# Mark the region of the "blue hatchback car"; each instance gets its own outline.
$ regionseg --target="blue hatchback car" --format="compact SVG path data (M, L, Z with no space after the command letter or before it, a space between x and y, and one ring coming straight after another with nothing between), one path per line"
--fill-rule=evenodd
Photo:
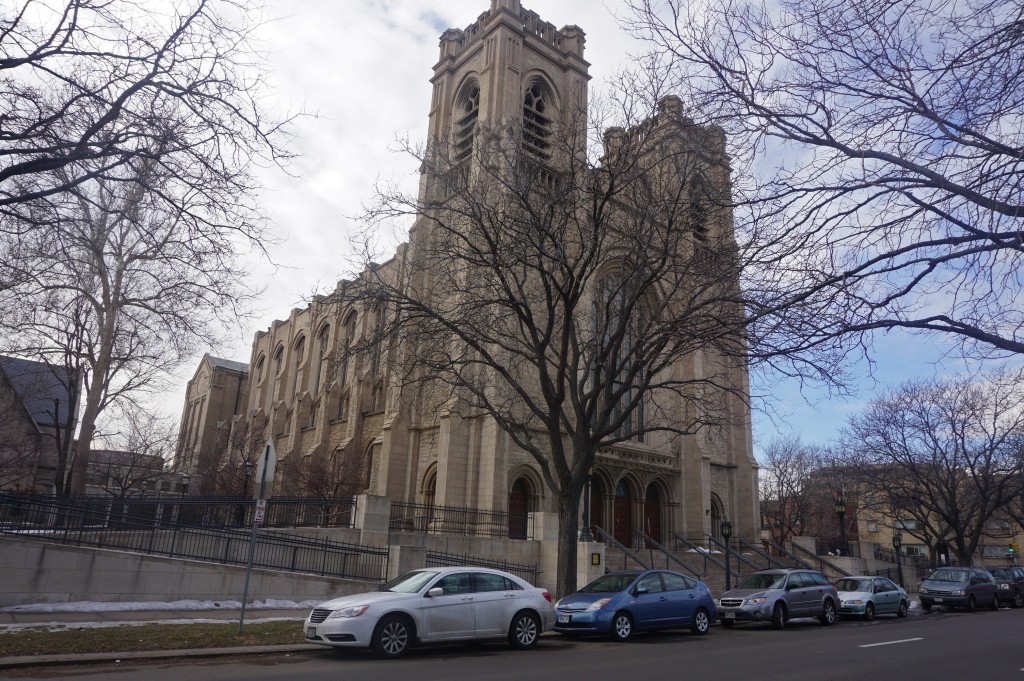
M670 571L650 570L614 572L601 576L577 592L561 599L556 605L555 630L565 635L600 634L622 641L628 640L635 631L687 627L697 634L706 634L717 615L714 600L707 586L701 581Z

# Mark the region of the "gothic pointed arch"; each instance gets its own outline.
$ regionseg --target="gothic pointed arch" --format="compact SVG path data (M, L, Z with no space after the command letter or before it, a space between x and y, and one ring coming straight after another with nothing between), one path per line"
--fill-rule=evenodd
M474 75L467 77L460 87L456 96L452 116L452 161L460 162L471 156L475 137L477 132L480 112L480 98L481 94L479 82Z
M524 152L545 162L551 158L554 132L554 115L557 110L554 90L544 77L538 74L530 77L527 81L523 97L522 122L522 141Z

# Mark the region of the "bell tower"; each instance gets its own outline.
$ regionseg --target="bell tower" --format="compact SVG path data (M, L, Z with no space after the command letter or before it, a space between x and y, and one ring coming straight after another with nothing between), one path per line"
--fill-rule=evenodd
M483 127L494 129L521 123L524 148L543 159L549 152L553 130L560 120L574 120L573 115L586 110L589 63L583 59L585 34L579 27L572 25L558 29L521 5L520 0L491 0L491 7L466 29L449 29L440 37L440 55L431 80L433 87L427 139L447 141L454 161L471 155L476 133Z

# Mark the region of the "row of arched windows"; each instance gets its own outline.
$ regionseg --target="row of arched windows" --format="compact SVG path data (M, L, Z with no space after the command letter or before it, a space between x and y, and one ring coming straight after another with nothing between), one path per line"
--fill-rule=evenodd
M553 95L548 87L537 77L529 82L522 100L522 141L523 149L533 156L543 160L549 159L551 155L552 117ZM473 143L480 111L480 86L474 79L463 86L454 108L452 129L453 161L460 162L471 155Z

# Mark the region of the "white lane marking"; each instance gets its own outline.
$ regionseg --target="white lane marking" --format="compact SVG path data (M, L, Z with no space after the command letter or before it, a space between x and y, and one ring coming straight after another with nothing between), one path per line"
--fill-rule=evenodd
M906 639L884 642L879 643L867 644L859 646L861 648L866 648L889 645L917 641L924 639L921 637Z

